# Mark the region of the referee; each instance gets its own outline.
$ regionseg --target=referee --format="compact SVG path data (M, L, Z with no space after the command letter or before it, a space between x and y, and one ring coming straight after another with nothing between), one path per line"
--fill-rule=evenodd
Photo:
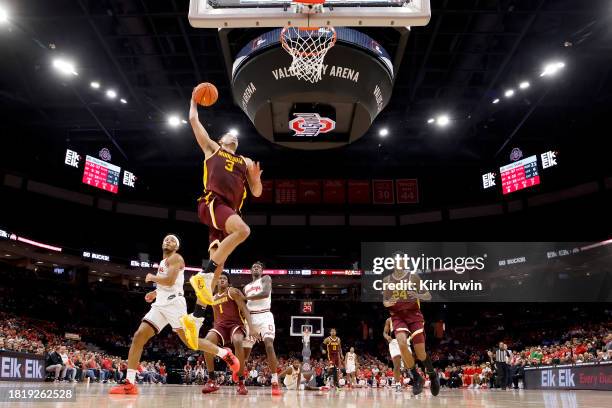
M503 342L499 342L499 347L495 353L496 367L497 373L496 382L498 387L501 387L502 390L506 390L507 384L508 362L508 352L505 347Z

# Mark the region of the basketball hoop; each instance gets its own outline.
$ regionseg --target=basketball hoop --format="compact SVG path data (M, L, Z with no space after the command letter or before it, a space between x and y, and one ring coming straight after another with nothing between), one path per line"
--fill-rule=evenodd
M299 79L315 83L322 79L323 61L328 51L335 45L337 38L336 32L334 28L330 26L314 27L303 27L285 26L281 32L280 37L281 43L283 47L293 58L289 71ZM310 14L323 12L323 5L326 0L300 0L294 2L295 12Z

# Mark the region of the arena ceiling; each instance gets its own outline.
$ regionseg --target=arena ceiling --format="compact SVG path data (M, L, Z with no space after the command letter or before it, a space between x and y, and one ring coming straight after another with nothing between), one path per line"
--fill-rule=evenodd
M412 29L390 104L378 118L367 135L351 146L333 151L303 152L277 147L255 133L254 128L230 96L230 84L216 29L192 29L187 19L188 0L153 1L139 0L55 0L51 2L25 0L9 2L11 27L0 27L0 54L4 58L0 82L0 124L10 151L16 152L2 165L8 169L17 169L35 175L43 172L49 161L61 162L66 144L75 143L97 149L104 144L145 178L198 176L202 155L194 142L188 124L172 130L166 120L173 112L186 119L191 88L203 80L216 84L222 97L212 109L201 109L201 118L213 136L232 127L239 129L242 153L265 162L268 176L288 175L307 178L311 170L316 176L358 174L365 175L377 168L391 169L434 166L445 168L467 166L483 167L506 159L506 148L517 145L528 150L564 147L575 152L600 152L597 127L605 123L612 100L612 10L608 1L532 0L433 0L430 25ZM79 76L66 79L55 74L50 64L55 55L74 59ZM114 88L128 103L111 102L88 86L92 79ZM544 63L557 59L566 62L565 70L555 78L539 77ZM528 78L533 86L510 100L503 99L503 91ZM440 113L448 113L452 124L443 130L426 121ZM389 135L382 140L377 132L388 127ZM390 47L389 39L379 39Z

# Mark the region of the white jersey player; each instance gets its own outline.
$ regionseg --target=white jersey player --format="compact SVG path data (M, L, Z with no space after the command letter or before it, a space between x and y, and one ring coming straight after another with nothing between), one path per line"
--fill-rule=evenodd
M156 289L145 294L145 301L152 303L150 311L144 317L133 337L128 356L127 373L125 383L114 387L110 390L110 394L138 394L138 390L135 384L135 380L137 369L144 346L150 338L157 334L169 324L183 342L188 345L180 319L185 315L187 310L183 292L185 263L181 255L177 253L180 243L177 236L170 234L165 237L162 244L163 258L155 275L150 273L146 275L145 282L152 282L156 283ZM239 372L240 364L237 358L227 349L222 349L204 339L198 339L198 349L221 357L230 367L233 372Z
M351 347L349 352L345 355L345 363L348 385L350 387L357 385L356 374L358 367L358 362L356 353L354 351L354 347Z
M253 325L258 333L250 333L250 336L257 335L264 341L268 364L272 373L272 395L281 395L278 379L277 368L278 364L274 348L275 328L274 317L270 310L271 308L271 301L272 283L269 275L263 276L263 263L258 261L253 264L251 270L253 281L244 286L244 294L247 301L247 307L250 312ZM247 361L255 341L250 337L243 341L245 352L245 361Z
M392 319L388 318L385 323L385 325L383 333L383 337L388 341L389 345L389 350L393 363L393 369L396 391L401 392L401 368L403 364L399 345L397 340L392 336L393 332L393 328ZM410 344L408 344L409 350L410 348Z

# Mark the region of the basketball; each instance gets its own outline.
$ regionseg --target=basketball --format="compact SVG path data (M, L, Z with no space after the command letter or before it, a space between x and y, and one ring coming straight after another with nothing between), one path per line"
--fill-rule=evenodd
M211 106L217 102L218 96L218 91L216 87L210 83L206 82L200 84L194 89L192 97L195 102L200 105L207 107Z

